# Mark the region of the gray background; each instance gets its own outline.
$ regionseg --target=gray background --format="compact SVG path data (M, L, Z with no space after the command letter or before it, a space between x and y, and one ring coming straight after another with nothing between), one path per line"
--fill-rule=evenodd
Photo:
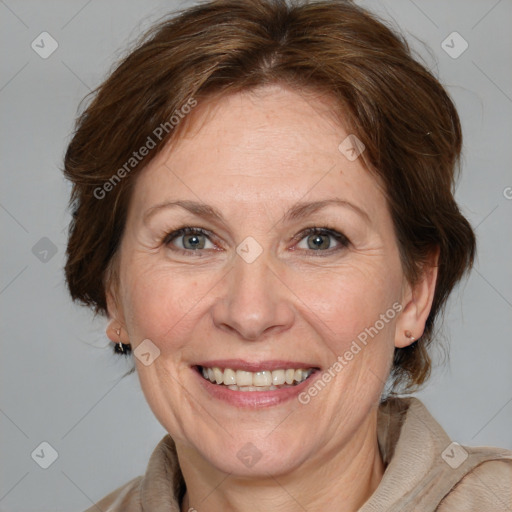
M59 171L80 98L97 86L130 41L158 17L182 4L171 1L40 1L0 0L2 61L0 82L2 181L0 201L0 220L2 228L2 271L0 277L0 306L2 311L0 423L1 441L0 510L9 512L82 511L110 491L143 472L151 452L165 432L153 416L142 395L136 375L121 379L131 364L115 357L104 333L106 321L71 303L65 288L62 271L69 214L66 209L69 188ZM512 0L449 1L391 0L362 2L400 28L452 94L462 117L465 139L463 174L457 192L458 202L478 234L479 253L475 267L469 278L453 295L447 311L444 331L451 344L451 363L436 370L426 390L418 394L454 440L464 444L512 447L512 343L512 271L511 262L512 228L512 183L510 142L512 119L511 30ZM42 59L30 46L42 31L48 31L60 46L48 59ZM58 459L47 469L40 468L30 455L44 440L58 452ZM470 44L467 50L455 60L440 45L455 30ZM450 44L460 50L460 39Z

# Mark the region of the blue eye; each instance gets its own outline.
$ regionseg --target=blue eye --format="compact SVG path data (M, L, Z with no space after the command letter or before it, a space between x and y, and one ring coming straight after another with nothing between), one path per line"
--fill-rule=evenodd
M209 238L209 234L200 228L184 227L169 234L165 237L164 242L168 246L171 242L177 239L181 244L176 247L181 250L192 251L215 248ZM211 248L206 246L207 242L211 244Z
M327 253L329 254L347 247L351 243L346 236L337 231L326 228L319 228L313 227L305 230L293 238L300 241L296 247L309 252ZM200 228L190 227L183 227L168 234L163 238L163 243L176 251L190 254L198 251L200 256L200 251L210 249L217 249L210 239L211 235L208 231ZM300 245L305 242L305 246Z
M323 228L313 228L309 228L299 234L296 238L306 242L306 246L302 247L298 243L297 247L301 249L324 252L326 251L340 249L333 246L337 243L343 247L347 247L350 242L343 234L331 229Z

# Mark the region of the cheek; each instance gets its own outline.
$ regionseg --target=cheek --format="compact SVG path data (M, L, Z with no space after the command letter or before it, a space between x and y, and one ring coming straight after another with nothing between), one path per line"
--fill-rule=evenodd
M337 354L341 353L360 335L364 341L364 334L370 329L375 337L375 332L372 328L377 323L377 329L382 336L387 335L394 323L395 311L392 307L399 296L399 281L391 270L387 273L381 273L374 269L349 267L329 272L319 273L309 280L302 275L301 279L294 279L294 291L303 303L302 311L321 332L323 338ZM386 315L385 322L379 321L382 315Z
M158 346L162 353L172 354L186 343L199 321L198 315L204 314L204 308L209 304L216 293L215 287L220 277L216 272L199 272L189 269L184 272L151 262L152 263L138 265L134 263L126 267L123 303L126 314L125 318L131 342L136 346L144 339L149 339Z
M196 288L196 282L187 282L188 286L176 279L172 279L168 273L160 272L154 268L147 272L138 270L136 267L132 267L128 273L131 277L127 279L123 299L126 313L126 322L131 341L136 345L143 339L148 338L160 347L163 338L172 339L171 332L185 324L186 315L191 308L190 303L191 299L186 296L193 294L187 291Z

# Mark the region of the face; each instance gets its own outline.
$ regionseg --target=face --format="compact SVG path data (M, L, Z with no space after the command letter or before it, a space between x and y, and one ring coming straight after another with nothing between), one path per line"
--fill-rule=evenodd
M171 147L161 153L138 175L119 254L119 286L108 300L112 322L118 322L137 356L138 350L147 355L134 358L143 392L156 417L181 447L210 467L240 475L279 474L318 460L350 443L372 417L390 368L394 348L403 338L403 316L410 289L404 278L390 214L381 188L359 158L355 160L337 148L349 134L329 113L333 105L319 97L305 96L278 86L266 86L255 91L225 97L208 106L197 104L189 130ZM211 383L202 376L202 369L218 378L221 383Z

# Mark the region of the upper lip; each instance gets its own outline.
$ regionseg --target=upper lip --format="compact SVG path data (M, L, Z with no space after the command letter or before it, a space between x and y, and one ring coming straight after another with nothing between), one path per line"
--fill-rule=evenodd
M253 372L268 370L288 369L319 368L318 366L310 363L298 361L275 360L255 361L249 361L241 359L223 359L221 360L215 360L203 361L196 364L198 366L210 368L216 367L224 369L229 368L229 369Z

